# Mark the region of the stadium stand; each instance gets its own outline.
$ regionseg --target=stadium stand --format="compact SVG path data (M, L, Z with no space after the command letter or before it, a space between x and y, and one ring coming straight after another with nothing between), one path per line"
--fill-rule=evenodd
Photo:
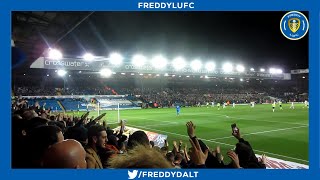
M248 103L253 101L257 103L264 103L271 102L271 99L282 99L282 101L287 102L291 101L300 102L307 98L308 94L301 91L289 90L282 88L274 88L266 89L256 88L258 89L251 88L244 90L234 87L230 87L225 89L209 88L167 88L163 89L155 88L135 88L131 89L127 88L120 88L119 92L126 94L125 99L120 99L114 95L113 99L99 98L95 99L101 104L101 108L110 108L112 109L117 108L118 103L120 104L121 108L140 107L142 103L152 104L157 103L161 107L169 107L173 104L177 103L183 106L195 106L199 103L204 104L207 102L222 102L227 101L234 102L238 104ZM62 104L66 110L78 110L78 104L80 105L80 109L82 110L86 109L87 102L85 100L61 99ZM28 89L28 93L32 95L37 93L37 87L33 93L32 89L34 88L21 87L14 93L17 95L27 95L19 90L24 89ZM87 90L79 91L70 88L69 91L64 92L65 95L82 95L82 91L91 92L91 89ZM107 94L102 94L104 88L95 88L96 95L109 95ZM62 109L56 104L52 107L57 107L59 111ZM49 95L44 93L38 93L42 95ZM65 94L72 91L72 94Z

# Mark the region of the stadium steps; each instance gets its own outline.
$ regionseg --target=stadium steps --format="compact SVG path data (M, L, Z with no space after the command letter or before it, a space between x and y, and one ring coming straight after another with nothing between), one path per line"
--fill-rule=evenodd
M60 101L61 100L57 100L57 102L61 109L65 112L66 111L65 108Z
M128 100L135 106L140 107L138 103L136 102L138 101Z

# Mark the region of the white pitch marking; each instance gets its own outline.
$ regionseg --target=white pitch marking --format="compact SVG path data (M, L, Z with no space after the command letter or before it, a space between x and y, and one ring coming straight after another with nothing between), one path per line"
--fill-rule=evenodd
M302 128L307 127L309 126L299 126L297 127L285 128L272 130L264 131L257 132L253 133L243 134L243 136L253 135L258 134L262 134L272 132L283 131L288 130ZM232 138L235 136L228 136L224 137L211 139L209 140L214 140L223 139Z

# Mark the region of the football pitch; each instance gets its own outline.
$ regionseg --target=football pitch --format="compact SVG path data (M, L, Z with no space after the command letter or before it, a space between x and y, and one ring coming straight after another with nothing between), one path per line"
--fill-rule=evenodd
M250 142L256 154L265 154L270 157L296 162L304 164L309 164L308 155L309 146L308 145L309 120L308 115L308 109L301 104L295 104L295 109L290 109L290 104L283 104L283 111L277 106L274 113L271 105L256 105L253 109L247 105L239 105L234 108L229 106L224 109L215 107L190 107L181 108L180 116L177 116L175 108L152 109L130 110L120 110L120 118L127 120L127 126L167 135L171 147L174 140L178 141L181 140L190 147L186 127L186 121L193 121L196 126L196 133L197 137L205 142L212 150L219 145L227 163L229 159L226 155L227 151L234 148L237 141L231 134L231 124L235 122L240 129L242 137L246 140ZM116 126L117 118L117 111L101 111L107 112L107 116L103 119L109 124ZM93 116L97 116L97 112L91 112L89 117Z

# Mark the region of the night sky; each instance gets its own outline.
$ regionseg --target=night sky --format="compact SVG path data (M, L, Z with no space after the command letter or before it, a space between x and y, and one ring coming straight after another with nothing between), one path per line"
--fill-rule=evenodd
M280 21L282 17L286 12L95 12L85 21L67 36L57 44L63 49L65 54L82 55L86 50L96 55L107 56L109 52L117 51L129 57L136 53L141 53L148 57L160 53L171 59L177 56L182 56L189 61L199 57L202 61L213 59L220 67L222 62L228 60L235 63L241 63L248 67L269 67L273 65L287 70L299 68L308 68L308 33L303 39L296 41L289 40L284 37L280 31ZM304 13L308 18L308 13Z

